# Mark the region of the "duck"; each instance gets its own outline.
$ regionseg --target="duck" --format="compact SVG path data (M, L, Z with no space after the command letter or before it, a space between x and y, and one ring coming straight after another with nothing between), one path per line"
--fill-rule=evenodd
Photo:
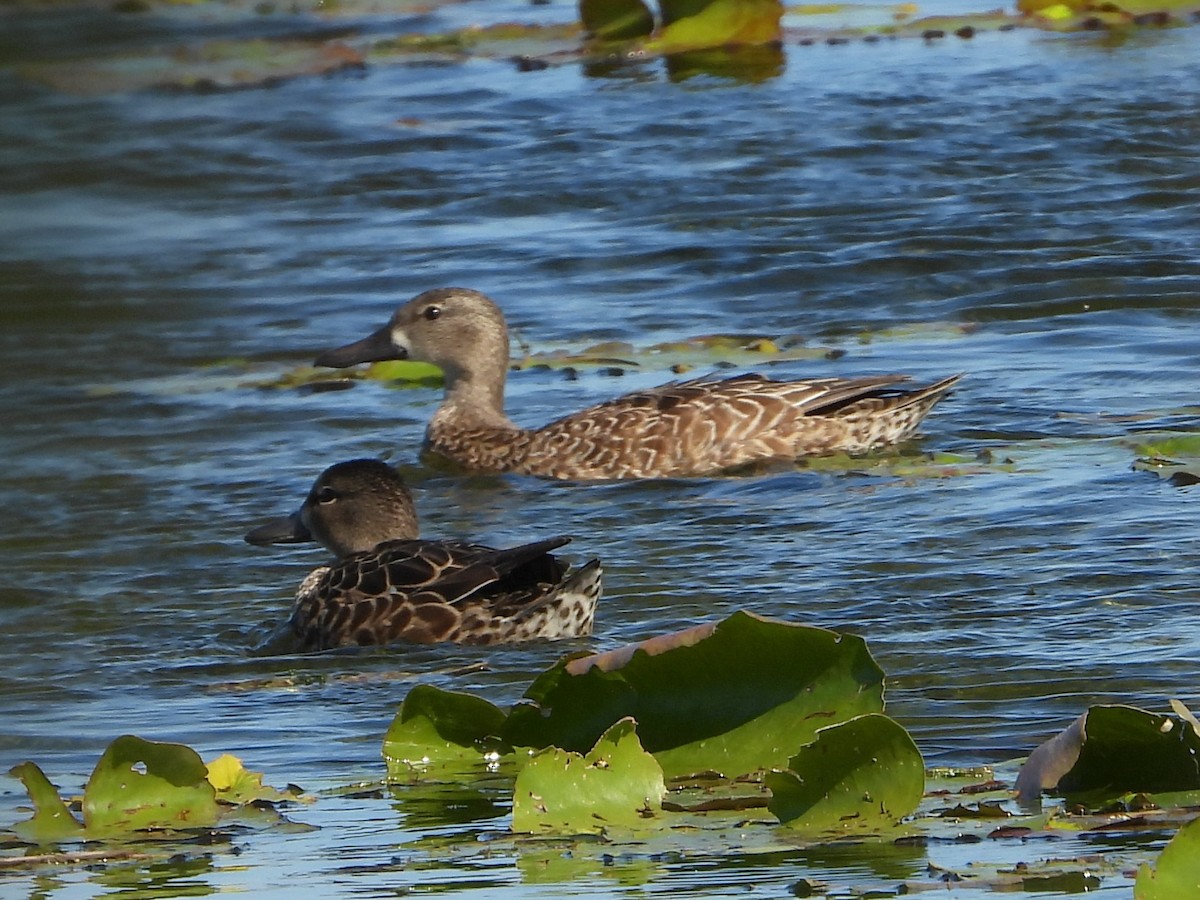
M726 378L702 377L630 393L574 413L532 430L518 426L504 411L505 380L509 364L509 337L504 315L493 299L473 289L445 287L425 291L397 308L387 324L362 339L319 354L315 366L345 368L368 362L409 358L434 364L444 371L444 398L427 426L423 453L451 467L471 473L512 473L575 481L689 477L720 474L756 463L843 452L857 454L909 438L930 411L963 376L955 375L909 390L909 376L895 375L780 381L749 373Z
M335 560L310 572L299 585L289 619L259 648L259 652L318 651L347 646L382 645L400 641L427 644L445 642L483 645L590 635L602 584L601 563L595 558L574 572L551 553L571 541L569 536L557 536L502 550L464 542L420 539L418 518L412 497L401 475L383 460L363 458L332 464L317 477L298 511L266 522L246 533L245 540L252 545L317 542L334 554Z

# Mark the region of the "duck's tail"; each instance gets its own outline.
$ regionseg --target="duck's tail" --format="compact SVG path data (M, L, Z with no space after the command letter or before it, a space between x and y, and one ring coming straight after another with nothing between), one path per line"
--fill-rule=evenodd
M602 567L599 559L593 559L571 574L558 586L521 610L512 617L514 630L520 634L520 639L559 639L589 635L592 631L596 607L602 591Z

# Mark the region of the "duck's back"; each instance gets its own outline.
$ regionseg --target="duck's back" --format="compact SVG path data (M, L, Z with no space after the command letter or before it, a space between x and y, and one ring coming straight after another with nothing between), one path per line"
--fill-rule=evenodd
M560 419L534 432L515 471L547 477L584 480L690 476L715 473L759 461L838 452L857 453L910 436L929 409L951 388L957 376L915 391L898 388L908 378L897 376L781 382L751 374L723 380L702 378L633 393Z
M309 575L299 589L289 626L303 649L327 649L336 646L386 644L401 640L416 643L456 642L481 644L588 634L600 588L599 564L594 562L567 579L567 566L549 553L570 540L561 537L503 550L465 543L416 540L390 541L368 552L352 554Z

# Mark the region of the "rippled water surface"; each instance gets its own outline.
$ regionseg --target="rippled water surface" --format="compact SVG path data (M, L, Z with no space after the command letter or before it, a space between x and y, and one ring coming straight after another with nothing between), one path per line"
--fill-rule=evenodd
M196 39L193 29L97 14L9 13L0 81L0 321L5 578L0 583L0 769L33 758L68 792L77 791L106 744L121 732L192 744L206 759L233 750L274 784L324 788L380 778L379 739L408 688L419 681L471 690L506 704L565 650L616 645L743 609L864 634L889 677L889 711L913 732L928 762L974 764L1020 757L1095 701L1153 706L1197 697L1196 493L1130 468L1148 435L1196 431L1200 420L1200 29L1143 30L1124 39L1017 31L949 41L786 47L777 73L756 83L705 74L679 81L654 61L594 76L575 64L524 73L503 59L386 66L235 92L58 93L19 75L17 63L69 56L85 39L112 48ZM501 302L521 341L537 352L616 339L640 345L713 332L795 337L838 352L770 367L779 376L969 373L905 452L949 451L980 463L893 475L791 469L740 478L568 486L518 478L460 479L421 470L415 454L440 392L367 383L327 393L261 387L327 348L364 334L413 293L446 283L481 288ZM565 531L577 556L602 556L607 581L594 640L496 649L437 647L256 660L246 655L320 553L251 549L240 538L257 520L293 509L320 468L367 453L406 465L428 533L505 544ZM539 877L541 862L505 842L504 796L464 798L462 820L394 798L324 800L294 817L321 830L256 834L183 867L0 877L4 896L178 895L219 890L291 891L300 879L324 896L434 891L503 897L674 891L779 896L801 876L857 887L918 877L937 852L896 848L888 858L838 850L602 861L602 848L568 881ZM619 377L525 369L509 379L508 411L525 425L673 376L649 364ZM557 0L546 7L481 3L411 19L420 31L508 18L566 21L573 8ZM21 784L0 779L0 824L20 819ZM436 849L478 831L478 855ZM1104 883L1114 897L1130 890L1119 876Z

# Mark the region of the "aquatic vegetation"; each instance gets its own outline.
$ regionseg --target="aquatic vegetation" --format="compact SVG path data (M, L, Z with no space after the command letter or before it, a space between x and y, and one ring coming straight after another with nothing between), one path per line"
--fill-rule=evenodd
M579 751L588 749L613 722L629 715L637 722L642 745L656 756L669 779L711 770L732 778L786 765L796 750L814 736L819 728L883 708L883 674L860 637L769 620L741 611L719 623L709 623L597 656L565 660L536 679L508 717L502 734L512 746L558 746Z
M608 728L588 753L582 755L555 747L548 747L533 755L521 768L515 780L512 819L513 832L602 833L615 829L635 829L654 819L666 790L662 769L653 756L644 750L638 739L635 721L627 716Z
M562 64L582 64L586 73L603 74L620 65L664 58L671 78L681 79L702 73L751 81L772 77L781 70L784 45L871 43L884 39L920 39L930 43L951 35L967 41L980 33L1024 28L1058 32L1113 31L1192 24L1200 14L1200 0L1017 0L1015 11L916 17L916 6L863 4L784 5L778 0L663 0L657 17L642 0L581 0L577 22L500 22L477 24L441 32L380 32L375 24L358 31L352 22L380 13L379 4L354 0L295 2L285 6L251 0L181 3L170 0L126 0L107 10L108 15L154 17L184 24L214 19L231 24L269 19L295 22L294 35L286 28L274 38L223 38L171 47L147 46L114 55L84 57L67 61L29 61L17 67L24 77L65 92L87 94L153 89L207 91L270 87L285 79L323 75L377 65L492 59L514 64L520 71L535 71ZM393 13L422 12L456 6L452 0L424 4L388 3ZM315 16L350 25L332 30L329 37L312 37L310 21Z
M874 712L818 730L814 739L789 760L787 770L768 773L765 782L771 793L768 807L786 826L809 833L834 833L859 834L893 826L916 810L924 794L925 778L921 754L905 729L889 717Z
M1200 891L1200 819L1194 819L1182 827L1163 850L1153 868L1146 862L1138 870L1134 893L1135 900L1183 900L1197 896Z
M473 767L480 769L499 750L506 749L498 737L503 727L505 714L487 700L466 693L446 691L427 685L417 685L406 696L384 738L382 750L389 781L403 781L416 771L427 771L430 767L461 766L468 771Z
M253 803L296 799L291 795L263 785L261 774L246 771L238 758L226 754L206 766L195 751L185 745L145 740L132 734L116 738L103 753L87 783L80 806L84 819L80 823L35 762L21 763L9 772L23 782L34 805L34 817L13 827L16 834L37 845L84 839L128 837L137 832L209 828L217 823L225 809Z
M1177 702L1170 717L1122 706L1095 706L1029 758L1014 782L994 769L927 769L905 727L883 713L883 674L859 637L739 613L721 620L601 654L568 656L541 674L507 713L479 696L418 684L409 692L381 744L388 775L379 785L353 785L329 795L383 799L387 789L412 824L510 819L506 834L489 837L490 852L512 852L532 883L569 882L600 867L596 849L651 859L663 854L786 854L800 847L847 847L906 891L932 886L907 875L921 867L931 880L997 890L1080 892L1097 889L1141 863L1136 890L1142 900L1175 900L1196 890L1199 826L1187 823L1200 799L1196 719ZM205 834L231 818L249 828L277 825L276 804L297 798L295 792L272 789L231 755L204 764L191 748L126 735L106 749L75 808L85 813L81 823L34 762L15 767L34 804L33 818L14 825L0 864L8 868L97 860L93 850L45 852L90 841L121 841L100 851L107 857L161 858L172 835ZM1110 835L1115 827L1178 833L1152 866L1116 851L1080 858L1048 858L1014 867L993 861L1009 840L1022 847L1072 834ZM406 849L458 864L480 851L473 831L458 838L421 837ZM921 862L929 842L989 841L949 868ZM795 886L797 896L823 892L821 884L805 880ZM1043 789L1066 795L1066 802L1042 808ZM635 866L622 869L622 880L637 879Z
M1151 443L1139 445L1136 449L1138 456L1133 465L1136 470L1153 472L1176 486L1189 486L1200 482L1200 435L1188 434L1184 435L1165 436Z
M1107 801L1129 792L1150 794L1185 791L1200 791L1200 739L1193 716L1179 703L1176 715L1159 715L1129 706L1103 705L1092 707L1058 735L1043 743L1033 752L1017 778L1015 787L1021 800L1034 801L1043 790L1053 790L1075 801Z

